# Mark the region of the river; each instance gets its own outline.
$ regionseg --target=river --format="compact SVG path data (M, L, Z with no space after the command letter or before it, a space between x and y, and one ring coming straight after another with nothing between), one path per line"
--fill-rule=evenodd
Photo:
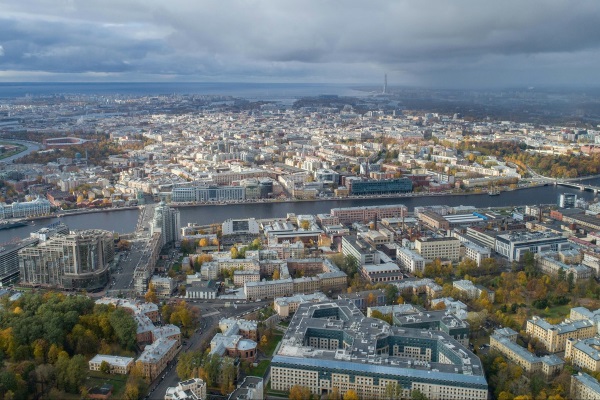
M411 212L416 206L436 205L488 207L529 205L557 203L558 196L562 193L575 193L579 196L589 201L594 200L594 194L564 187L547 186L504 192L498 196L478 195L430 196L402 198L352 199L326 201L314 201L219 205L209 205L180 208L182 227L189 223L197 223L204 224L219 223L229 218L262 218L285 217L286 213L307 214L328 213L332 208L392 204L405 204ZM126 210L66 216L60 219L72 229L104 229L122 233L134 232L140 210ZM4 243L14 239L27 237L30 233L59 220L56 218L51 218L36 221L36 225L0 231L0 243ZM600 179L596 179L589 182L596 185L600 185Z

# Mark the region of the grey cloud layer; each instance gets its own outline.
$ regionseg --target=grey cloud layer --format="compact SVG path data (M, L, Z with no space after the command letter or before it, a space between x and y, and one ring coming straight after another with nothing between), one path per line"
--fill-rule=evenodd
M3 71L48 72L71 76L80 73L101 73L109 76L134 77L138 74L202 80L305 80L359 82L377 80L384 70L401 83L434 84L510 84L569 83L599 83L593 67L600 61L600 3L596 0L569 1L565 0L491 1L474 0L368 1L340 0L267 1L255 0L185 1L84 0L44 1L25 0L18 2L0 0L0 51L0 80Z

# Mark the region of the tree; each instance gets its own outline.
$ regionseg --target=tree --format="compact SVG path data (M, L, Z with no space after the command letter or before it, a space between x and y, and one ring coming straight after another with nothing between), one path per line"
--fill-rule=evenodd
M272 278L274 280L279 280L280 278L280 272L278 268L276 268L273 273Z
M201 238L199 241L198 245L201 247L207 247L208 245L208 239L206 238Z
M221 361L220 370L221 383L220 387L221 393L224 394L231 393L235 388L234 382L236 378L236 368L234 364L234 360L230 357L226 357Z
M109 317L110 323L121 346L127 349L133 349L136 343L137 325L133 317L121 308L117 308Z
M290 388L289 397L288 395L289 400L306 400L311 398L312 396L311 395L310 388L304 386L296 385L295 385Z
M149 287L147 292L144 297L145 297L145 301L149 303L158 303L158 300L156 292L155 287L152 283Z
M124 398L127 400L138 400L139 398L139 391L138 387L135 383L129 382L131 383L127 383L124 394Z
M310 222L307 220L301 220L299 226L300 224L300 228L304 230L308 230L310 227Z
M385 399L388 400L397 400L401 398L402 394L402 388L397 382L387 383L385 390Z
M236 259L239 258L239 252L237 247L236 246L232 246L230 250L231 257L232 259Z
M343 396L343 400L359 400L358 394L354 391L354 390L350 389L349 390L345 392Z
M398 297L399 291L397 286L391 284L386 286L385 290L385 294L386 304L394 304L396 301Z
M427 398L420 390L416 389L412 391L411 392L411 399L414 400L428 400Z
M104 359L101 363L100 367L100 371L106 374L109 374L110 372L110 364L105 360Z
M328 400L340 400L341 396L338 388L337 387L333 387L331 392L329 393L328 394L325 399Z
M261 348L263 348L263 349L267 346L268 342L268 339L266 335L264 335L261 337L260 344Z
M368 294L366 301L368 307L371 307L375 305L376 304L376 300L375 296L372 292Z

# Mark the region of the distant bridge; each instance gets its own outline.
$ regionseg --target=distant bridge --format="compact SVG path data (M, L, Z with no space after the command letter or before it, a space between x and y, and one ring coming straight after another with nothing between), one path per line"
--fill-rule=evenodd
M584 191L591 191L595 193L593 194L597 194L599 191L600 193L600 188L599 186L595 186L578 183L561 181L557 181L556 180L555 185L557 185L574 188Z

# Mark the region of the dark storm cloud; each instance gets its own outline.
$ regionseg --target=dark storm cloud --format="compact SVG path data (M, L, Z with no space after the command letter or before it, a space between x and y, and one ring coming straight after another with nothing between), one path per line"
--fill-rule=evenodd
M476 85L571 82L599 83L593 67L600 59L600 2L593 0L572 1L558 0L501 1L463 0L384 1L326 0L269 1L253 0L195 1L174 0L169 2L124 0L86 1L69 0L59 1L25 0L2 5L5 10L0 16L0 80L3 71L48 72L64 74L101 73L123 78L143 74L172 79L257 80L303 80L361 82L378 80L384 71L400 83Z

